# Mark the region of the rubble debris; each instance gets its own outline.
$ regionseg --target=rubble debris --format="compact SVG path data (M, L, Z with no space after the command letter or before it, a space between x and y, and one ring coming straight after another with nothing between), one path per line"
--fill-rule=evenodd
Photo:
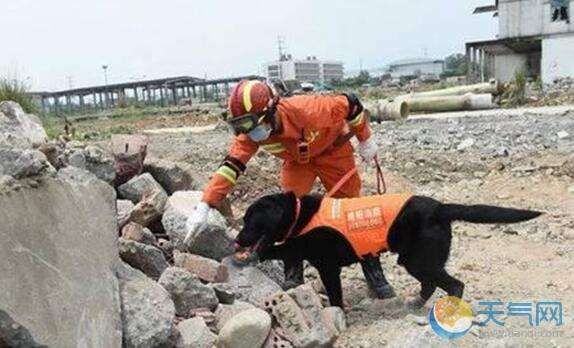
M172 194L177 191L184 191L198 189L194 179L194 175L190 164L179 162L174 162L162 159L147 159L144 164L144 170L152 175L162 186L166 190L168 194Z
M218 300L214 290L210 287L201 283L197 277L185 269L178 267L168 267L161 276L158 282L169 292L174 302L178 316L189 317L192 310L199 308L207 308L214 311L218 304Z
M142 173L144 161L147 154L147 148L149 141L147 136L139 135L133 135L117 134L112 136L111 141L114 160L113 164L116 174L116 186L122 185L130 180L134 177Z
M228 277L227 267L212 259L193 254L185 253L176 250L174 253L174 265L183 268L196 275L200 279L207 282L214 283L225 282Z
M91 184L99 180L94 174L86 170L75 167L64 167L59 170L57 174L58 177L70 182L75 182L85 184Z
M145 194L149 192L154 192L158 191L166 197L168 196L162 187L161 187L149 173L145 173L140 175L133 178L124 184L118 187L118 192L121 197L129 200L136 204L141 201Z
M113 166L113 160L99 147L90 145L85 147L84 152L85 159L86 163L86 169L96 175L100 179L108 183L109 184L113 184L116 176L115 170Z
M471 138L466 138L468 139L464 139L462 142L461 141L457 147L458 152L459 151L463 151L473 146L475 142L475 140Z
M117 208L117 214L118 224L121 229L125 224L129 222L129 220L131 213L132 209L135 207L134 203L129 200L123 200L119 199L121 200L117 200L116 204Z
M8 175L18 179L46 174L54 174L55 170L47 160L46 156L41 152L36 150L16 148L17 147L0 147L0 175Z
M123 342L125 347L158 347L169 342L172 334L175 311L174 304L168 292L161 286L139 271L122 262L117 271L120 287Z
M327 307L322 309L321 317L322 316L321 320L327 327L338 335L344 332L347 328L345 314L342 308L338 307L330 306L332 307Z
M124 226L121 230L121 237L125 239L130 240L149 245L153 245L157 242L156 238L150 230L135 222L130 222Z
M142 198L135 206L132 210L130 215L129 220L147 227L160 220L164 211L167 200L167 196L164 192L157 190L145 192Z
M262 347L271 329L271 318L265 311L256 308L238 313L228 320L219 333L217 340L217 348L253 348Z
M186 246L183 242L187 234L186 223L188 218L192 213L196 205L200 201L202 193L198 191L177 191L168 199L165 212L162 218L162 223L165 229L176 249L177 249L210 258L220 261L223 257L230 255L233 251L232 245L233 237L227 231L227 223L224 217L217 211L213 209L210 210L205 228L198 230L191 238Z
M237 314L247 310L256 308L255 306L249 303L240 300L236 300L233 304L219 304L216 309L214 313L216 318L216 327L219 332L229 319L230 319Z
M4 145L12 147L27 148L40 145L47 142L48 138L40 120L37 116L30 114L26 114L18 103L11 101L2 101L0 104L0 146Z
M273 317L281 329L287 340L297 347L315 347L318 342L316 342L314 337L312 337L310 328L301 309L299 307L293 298L283 291L280 291L265 299L265 308Z
M295 301L303 311L310 328L313 333L314 338L318 347L327 347L331 346L338 336L337 331L331 329L336 325L332 323L327 324L322 320L331 318L323 315L323 307L321 299L310 284L304 284L292 289L287 292Z
M180 338L176 344L176 348L212 348L216 342L217 336L210 331L203 318L199 317L196 317L184 320L177 325L177 328L180 334Z
M155 247L141 243L136 241L123 238L119 238L119 254L122 260L131 266L141 271L151 278L157 280L161 275L169 266L162 251Z
M227 267L229 275L227 283L234 287L238 299L255 305L263 308L265 299L271 295L281 290L281 287L267 276L260 270L253 266L240 267L234 264L231 257L227 257L222 260L222 264Z
M285 340L278 329L272 328L271 331L268 336L263 347L264 348L293 348L293 346L290 341Z

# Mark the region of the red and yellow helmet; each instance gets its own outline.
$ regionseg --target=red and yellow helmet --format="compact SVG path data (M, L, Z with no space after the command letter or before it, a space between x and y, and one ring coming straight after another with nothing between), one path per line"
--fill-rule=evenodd
M273 90L266 83L256 80L241 80L232 90L229 99L228 105L231 116L228 122L233 128L236 134L249 132L262 122L266 115L266 111L271 107L274 96Z

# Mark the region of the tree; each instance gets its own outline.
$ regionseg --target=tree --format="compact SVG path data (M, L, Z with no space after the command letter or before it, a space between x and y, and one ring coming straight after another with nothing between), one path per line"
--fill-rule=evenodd
M466 75L467 71L467 66L466 57L464 54L456 53L445 58L445 70L446 68L445 75L447 76Z

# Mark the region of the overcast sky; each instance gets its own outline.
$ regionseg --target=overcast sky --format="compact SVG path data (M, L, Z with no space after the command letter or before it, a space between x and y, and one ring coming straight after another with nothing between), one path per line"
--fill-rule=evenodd
M495 0L266 0L2 0L0 15L0 74L7 74L28 80L34 90L56 90L68 88L69 77L74 88L104 82L102 64L109 64L109 82L122 82L134 79L168 77L184 75L213 78L262 72L262 63L277 58L277 35L284 36L288 53L299 59L312 54L320 58L343 60L346 70L358 69L360 61L365 68L376 68L396 59L427 56L441 58L453 52L463 52L465 41L493 38L496 32L496 21L490 14L471 15L475 6L489 4Z

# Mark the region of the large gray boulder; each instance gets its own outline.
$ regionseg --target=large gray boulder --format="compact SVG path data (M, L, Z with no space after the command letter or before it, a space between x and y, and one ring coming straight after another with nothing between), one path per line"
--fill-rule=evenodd
M35 145L39 145L44 143L49 140L40 120L37 116L25 113L18 103L11 101L0 102L0 145L23 147L31 147Z
M162 223L167 233L177 249L210 258L220 261L224 257L231 254L233 251L232 245L233 237L227 227L226 219L216 209L211 209L208 215L207 224L204 228L198 229L191 237L187 246L183 242L187 233L186 224L187 220L194 210L196 205L201 201L202 192L198 191L177 191L168 199L165 212L162 218Z
M191 165L187 163L175 162L162 159L148 158L144 164L144 170L152 175L162 186L166 190L168 194L172 194L177 191L181 191L197 189Z
M120 284L121 303L122 313L123 341L125 347L158 347L169 343L173 332L173 320L175 316L174 304L166 290L141 272L122 262L117 273ZM98 346L107 347L107 345L94 345Z
M205 308L210 310L214 310L218 304L218 300L214 290L210 287L201 283L197 277L185 269L177 267L168 267L161 276L158 282L162 286L169 292L175 304L176 311L179 316L186 317L190 317L194 309Z
M260 309L256 308L239 313L232 317L224 326L219 333L217 343L217 348L257 348L262 347L271 329L271 318L268 313Z
M167 195L165 191L157 181L149 173L145 173L140 175L133 178L124 184L119 186L118 189L119 194L122 198L127 199L131 201L136 205L142 199L145 194L147 194L158 191L167 198Z
M154 280L157 280L169 265L162 251L156 247L124 238L119 238L119 252L121 259L133 267L143 272Z
M122 339L118 282L114 270L119 263L117 240L117 223L115 213L115 192L110 186L99 180L76 181L73 177L44 177L33 187L26 186L18 190L0 195L0 301L0 307L15 321L27 329L38 343L52 347L120 347Z

